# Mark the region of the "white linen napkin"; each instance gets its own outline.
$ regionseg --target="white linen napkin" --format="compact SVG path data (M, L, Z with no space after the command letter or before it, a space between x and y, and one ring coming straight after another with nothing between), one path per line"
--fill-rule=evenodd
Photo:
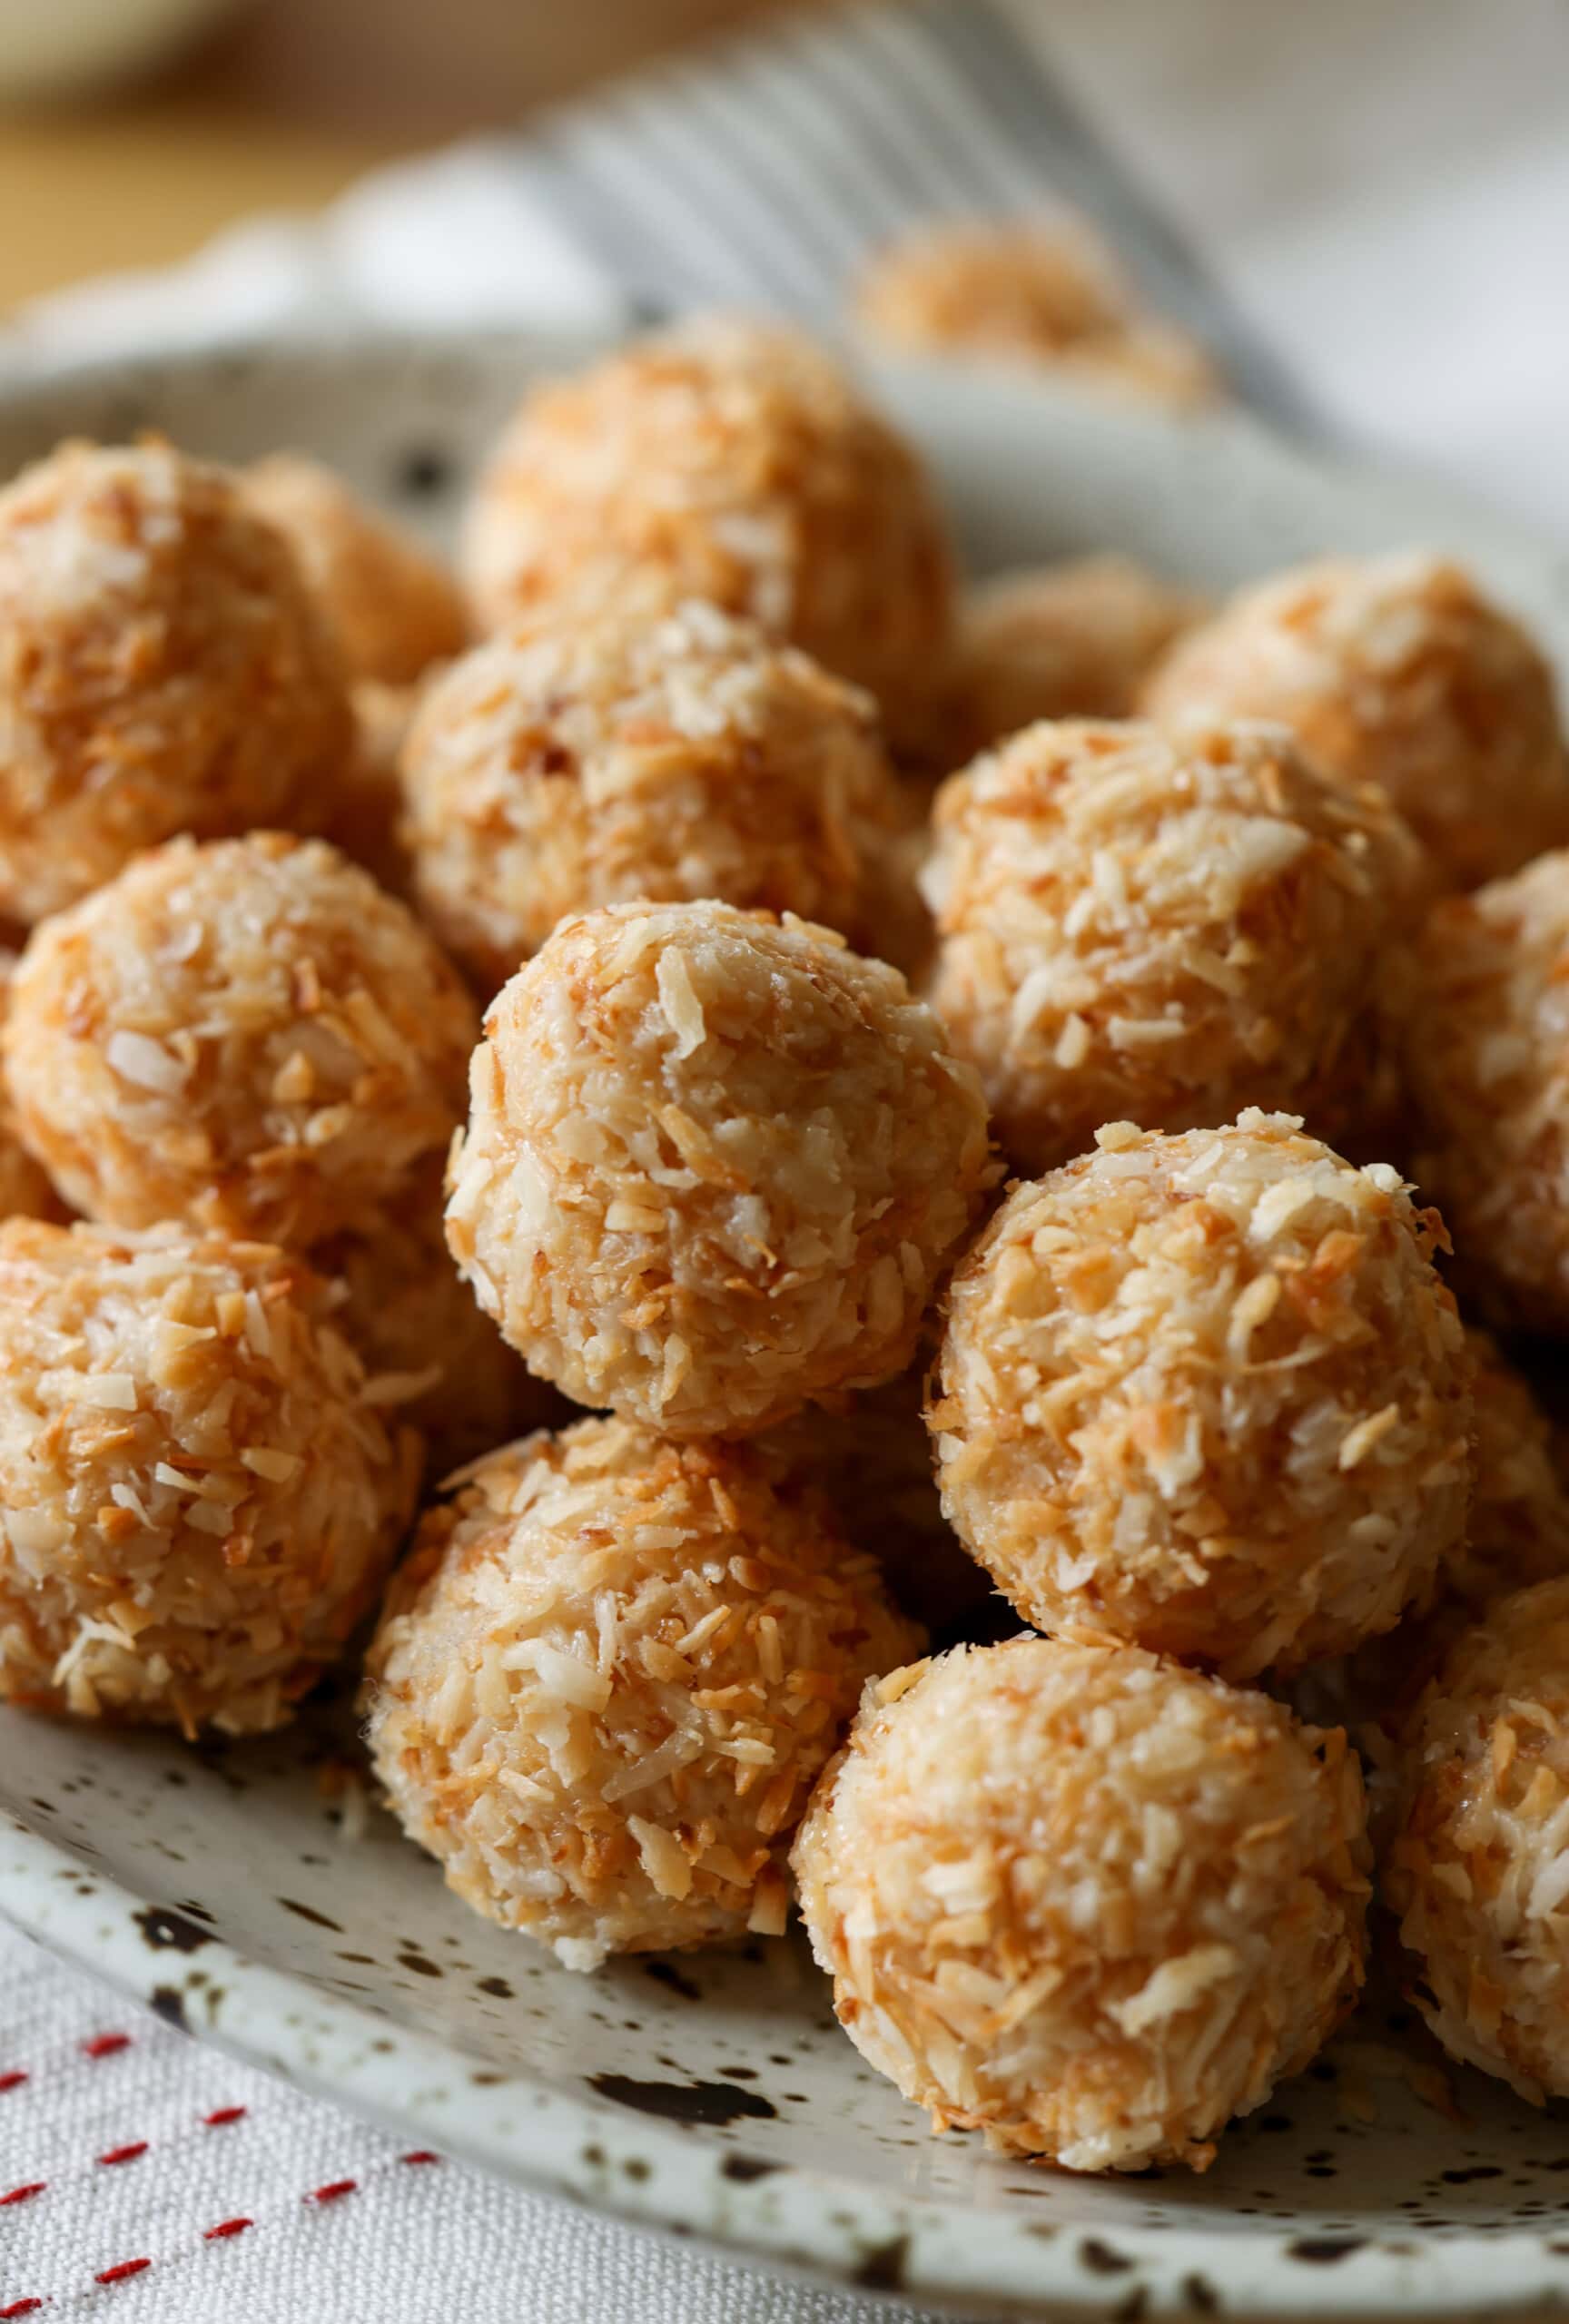
M263 220L237 228L177 271L84 285L35 303L0 335L0 367L45 369L63 356L378 321L439 330L509 321L615 321L699 299L774 306L828 320L858 252L917 213L1015 209L1059 193L1093 212L1155 298L1209 337L1261 412L1444 469L1569 533L1569 15L1556 1L1319 0L1310 8L1262 7L1249 0L925 0L909 8L812 15L618 88L512 138L492 138L376 174L318 221ZM117 2324L876 2324L888 2306L764 2275L582 2215L446 2162L412 2161L398 2141L201 2048L0 1929L0 2316L112 2313Z

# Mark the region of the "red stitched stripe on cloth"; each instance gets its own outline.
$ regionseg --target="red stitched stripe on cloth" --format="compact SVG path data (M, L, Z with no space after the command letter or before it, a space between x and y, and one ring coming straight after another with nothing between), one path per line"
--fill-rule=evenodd
M40 2181L23 2184L0 2196L0 2207L17 2203L30 2199L45 2191L48 2182Z
M247 2109L243 2104L219 2108L202 2119L205 2127L223 2126L240 2120L246 2114Z
M222 2240L235 2236L244 2231L253 2224L251 2219L244 2217L237 2217L221 2222L205 2231L203 2240Z
M148 2141L138 2141L104 2152L98 2159L99 2164L110 2166L123 2164L141 2157L148 2151Z
M29 2078L26 2070L11 2070L0 2074L0 2093L4 2093L26 2083ZM0 2314L5 2314L13 2311L0 2311Z
M357 2190L358 2182L350 2178L343 2181L328 2183L311 2191L303 2200L320 2204L326 2204L338 2200Z
M97 2274L94 2280L101 2284L108 2285L133 2277L149 2269L153 2263L146 2258L139 2258L117 2264Z
M85 2056L94 2060L115 2053L131 2045L131 2036L123 2033L110 2033L96 2036L84 2042L81 2045Z

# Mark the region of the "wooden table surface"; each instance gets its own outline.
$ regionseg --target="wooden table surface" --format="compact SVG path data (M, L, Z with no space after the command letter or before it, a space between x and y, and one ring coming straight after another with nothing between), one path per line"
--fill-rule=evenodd
M309 211L321 206L373 164L469 130L504 123L662 51L764 13L767 0L251 0L229 25L186 59L152 81L93 100L0 115L0 215L11 222L0 241L0 310L92 272L164 263L186 254L224 224L259 210Z

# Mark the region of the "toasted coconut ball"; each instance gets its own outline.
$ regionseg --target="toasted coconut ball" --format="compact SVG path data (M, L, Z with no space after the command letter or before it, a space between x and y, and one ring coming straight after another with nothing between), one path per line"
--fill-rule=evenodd
M883 1386L847 1399L840 1408L810 1408L759 1440L759 1449L793 1482L814 1485L824 1493L847 1539L876 1558L893 1599L930 1631L952 1631L985 1604L992 1590L990 1578L964 1550L943 1514L933 1468L933 1449L923 1415L925 1364L922 1363Z
M1205 2169L1225 2122L1260 2105L1278 2081L1308 2064L1361 1986L1368 1864L1361 1778L1341 1733L1300 1728L1279 1705L1104 1640L1021 1638L903 1669L869 1689L847 1746L819 1783L791 1857L814 1951L834 1980L836 2014L864 2057L930 2112L934 2129L982 2129L991 2147L1094 2172L1175 2161Z
M1428 1256L1441 1230L1385 1165L1357 1171L1285 1117L1247 1112L1234 1127L1167 1137L1116 1124L1100 1133L1097 1151L1013 1193L954 1275L929 1423L936 1433L944 1506L956 1529L1025 1618L1044 1630L1081 1619L1142 1645L1215 1665L1229 1679L1297 1668L1392 1627L1408 1600L1425 1598L1462 1534L1470 1485L1471 1371L1457 1313Z
M0 911L29 924L111 879L134 852L183 831L208 837L294 820L331 787L352 744L352 721L336 653L284 542L245 506L232 478L159 444L108 450L73 443L26 471L0 496Z
M696 603L655 624L623 609L591 620L560 617L481 647L453 666L426 694L402 757L420 909L456 955L493 991L567 914L643 897L660 901L711 897L739 905L796 912L854 933L863 907L869 852L894 846L903 804L877 734L873 701L751 624Z
M376 1594L410 1510L419 1443L410 1432L389 1433L356 1356L326 1318L326 1286L276 1247L166 1227L143 1235L14 1219L0 1225L0 1696L77 1714L248 1732L275 1728L340 1651Z
M6 1087L0 1076L0 1218L18 1215L63 1222L68 1215L46 1173L22 1145ZM16 964L16 955L0 949L0 1023L8 1010L10 989Z
M980 1069L1002 1146L1023 1167L1041 1169L1082 1150L1108 1118L1175 1128L1223 1123L1246 1103L1299 1101L1305 1112L1338 1080L1337 1065L1367 999L1375 954L1414 890L1419 861L1413 841L1377 791L1334 783L1309 767L1283 727L1195 724L1168 738L1151 725L1065 724L1032 726L943 786L934 810L935 846L922 878L940 936L930 995L960 1051Z
M417 708L419 689L361 681L350 689L358 736L318 820L322 835L369 872L390 893L409 900L413 888L412 866L400 829L404 807L398 762Z
M1489 1334L1467 1327L1465 1339L1472 1364L1474 1489L1465 1531L1438 1572L1435 1602L1347 1656L1313 1665L1294 1676L1284 1694L1298 1715L1322 1722L1347 1722L1374 1774L1372 1792L1382 1814L1388 1792L1381 1779L1391 1763L1394 1738L1421 1689L1454 1642L1495 1600L1533 1583L1569 1572L1569 1495L1556 1468L1554 1428L1522 1374L1508 1363Z
M1556 1466L1554 1426L1522 1374L1508 1363L1490 1334L1470 1327L1465 1333L1473 1367L1475 1484L1464 1544L1445 1564L1440 1579L1440 1603L1478 1612L1499 1596L1569 1571L1569 1495Z
M1382 786L1429 850L1443 884L1469 889L1569 839L1569 785L1552 672L1532 638L1462 567L1434 555L1406 553L1317 561L1239 593L1212 622L1182 638L1149 682L1143 705L1161 721L1193 714L1281 720L1294 728L1309 754L1332 774Z
M1446 1211L1474 1294L1500 1321L1522 1321L1559 1334L1569 1329L1569 850L1560 850L1469 896L1439 901L1407 954L1396 960L1389 1005L1404 1078L1417 1114L1415 1174Z
M1569 2093L1569 1949L1563 1910L1569 1894L1569 1574L1495 1601L1485 1621L1462 1635L1426 1692L1404 1738L1402 1823L1383 1866L1386 1894L1416 1967L1415 2002L1450 2055L1504 2079L1529 2100Z
M669 1443L623 1422L588 1419L558 1436L535 1435L477 1462L455 1501L427 1514L415 1551L397 1578L370 1656L368 1737L375 1768L406 1831L442 1863L449 1885L482 1915L536 1937L570 1968L591 1969L611 1953L686 1947L784 1926L787 1841L866 1679L919 1649L919 1634L889 1607L872 1561L839 1541L813 1499L774 1490L749 1449Z
M452 967L411 914L326 843L258 833L202 847L182 838L138 860L104 889L37 930L17 970L4 1039L14 1100L25 1141L80 1211L115 1225L138 1226L173 1217L304 1246L365 1219L368 1209L396 1200L449 1139L460 1114L468 1057L478 1029L473 1005Z
M462 652L469 626L458 584L433 555L404 529L365 503L330 468L295 454L279 453L241 471L239 484L247 506L283 534L333 634L350 677L400 686L413 683L431 663Z
M752 1433L839 1390L874 1385L907 1366L941 1266L974 1216L992 1177L984 1107L972 1072L952 1059L940 1024L893 969L851 953L829 931L714 903L621 906L566 922L493 1002L472 1068L470 1119L449 1172L448 1241L482 1304L537 1373L587 1406L606 1406L676 1435Z
M975 749L990 746L1041 719L1129 717L1132 714L1142 681L1175 638L1202 618L1205 602L1125 556L1101 554L1003 574L972 588L962 606L959 649L966 703Z
M1224 392L1215 367L1203 349L1186 333L1141 311L1109 251L1081 220L926 225L880 253L866 270L854 297L857 320L874 337L908 351L996 359L1057 373L1073 385L1129 399L1188 409L1212 402Z
M876 694L896 734L919 727L951 636L952 571L942 520L918 458L824 351L793 330L709 317L637 341L580 376L533 392L503 438L469 510L460 560L479 618L493 628L562 596L596 612L617 601L647 618L698 597L756 620Z
M428 1445L429 1472L439 1478L522 1433L564 1420L569 1410L551 1387L532 1378L521 1359L502 1339L455 1269L442 1230L442 1199L439 1167L396 1211L381 1213L370 1227L338 1236L311 1252L312 1264L342 1286L335 1320L377 1381L377 1394L419 1429Z

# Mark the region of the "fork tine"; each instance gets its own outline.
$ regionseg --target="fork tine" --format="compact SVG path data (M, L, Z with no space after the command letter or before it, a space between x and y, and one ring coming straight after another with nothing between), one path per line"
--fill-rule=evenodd
M719 69L672 68L666 83L673 118L679 108L684 127L694 131L690 145L712 162L712 187L732 220L739 207L747 216L751 246L765 251L780 279L792 286L784 303L796 310L817 308L843 273L845 259L844 229L830 206L815 200L811 167L797 145L787 119L746 104L735 87L732 72L722 65Z
M1053 77L1039 48L1022 38L1005 11L989 0L928 0L914 12L920 28L939 44L955 68L977 88L1012 148L1025 157L1038 180L1064 194L1104 227L1110 241L1172 320L1185 324L1214 349L1235 388L1259 409L1299 433L1322 433L1323 424L1264 337L1254 329L1166 213L1107 144Z
M1002 161L993 125L963 84L943 70L916 19L873 5L838 21L846 59L854 58L860 80L874 101L892 114L893 134L905 143L927 192L912 212L913 219L957 211L972 216L1018 207L1024 189Z

